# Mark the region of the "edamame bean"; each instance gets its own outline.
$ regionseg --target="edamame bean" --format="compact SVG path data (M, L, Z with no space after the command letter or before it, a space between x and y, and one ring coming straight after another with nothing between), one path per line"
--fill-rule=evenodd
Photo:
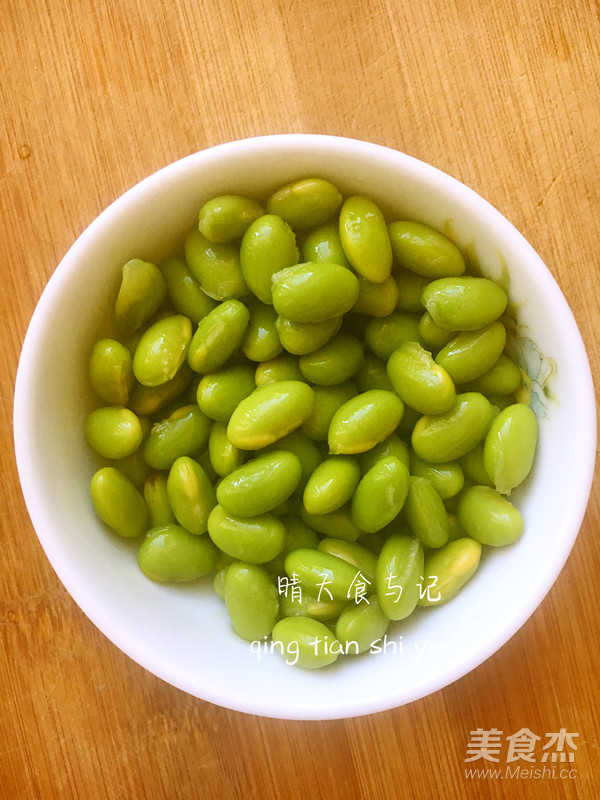
M385 220L380 210L371 199L361 196L347 198L341 209L339 219L339 230L341 242L347 257L354 269L363 277L374 283L382 283L390 276L392 264L392 250Z
M473 392L458 394L452 407L447 411L436 416L424 415L417 422L412 432L411 441L414 450L421 458L432 463L437 463L456 460L467 453L484 439L494 416L493 407L483 395Z
M203 374L212 372L224 365L237 349L241 342L247 327L250 315L247 307L237 299L231 299L223 302L202 319L190 343L187 356L190 367L196 372Z
M367 351L364 354L362 364L353 379L357 387L360 392L365 392L371 389L383 389L389 391L395 391L387 374L386 362L371 353Z
M335 413L331 422L328 437L329 450L333 454L353 454L365 452L386 438L394 431L401 419L404 407L402 401L394 393L375 389L360 394L344 403Z
M239 449L229 442L227 435L227 427L225 423L219 422L215 422L211 428L208 443L208 449L210 462L216 474L220 477L224 477L243 464L247 456L247 452Z
M104 467L97 471L92 478L90 490L94 508L99 518L114 531L119 535L125 538L135 538L143 534L147 530L148 513L144 498L127 477L119 469L112 467Z
M309 514L327 514L338 509L350 500L360 480L360 468L356 460L347 456L334 456L323 461L310 476L303 493L303 500L304 506Z
M239 403L228 422L227 435L232 443L241 449L254 450L267 446L299 427L308 418L314 407L314 392L308 385L299 381L280 381L259 387L250 395Z
M342 611L336 624L335 631L336 636L342 645L344 653L357 654L370 651L374 645L382 639L388 629L390 621L381 609L376 596L370 596L365 602L357 605L349 605Z
M435 362L429 352L416 342L404 342L390 355L387 365L387 373L396 392L405 403L421 413L437 415L449 410L455 402L456 394L454 383L452 378L441 364Z
M309 514L302 505L300 512L303 521L314 530L328 537L339 539L350 542L356 541L364 532L360 530L352 520L351 517L349 503L336 510L325 514Z
M419 319L418 328L419 339L425 348L433 352L441 350L453 338L454 332L445 329L439 326L428 311L425 311Z
M200 284L192 274L183 260L176 258L170 258L161 263L159 268L166 282L168 299L177 313L188 317L193 324L197 324L205 316L217 305L217 301L209 297L202 289Z
M275 309L279 315L295 321L316 323L338 317L350 310L357 300L359 292L358 278L348 269L339 265L328 263L309 263L295 264L272 275L272 301Z
M353 496L351 506L352 519L359 528L368 533L373 533L383 529L387 525L399 514L406 500L409 484L409 472L405 464L393 456L387 456L377 461L361 479Z
M253 517L240 517L228 513L221 505L217 504L208 518L208 532L211 539L219 549L235 559L254 564L263 564L275 558L282 550L285 544L286 536L286 531L282 522L271 514L263 514Z
M429 283L423 290L422 299L425 308L440 327L455 331L474 331L492 323L504 313L507 303L507 293L497 284L486 278L468 276L455 278L440 278Z
M338 557L313 549L300 548L289 553L285 559L285 571L290 579L296 577L302 587L319 600L330 599L337 601L346 601L354 598L353 592L359 580L359 571L349 563Z
M137 559L142 572L150 579L157 582L185 582L195 580L214 571L218 557L217 549L207 537L197 537L178 525L164 525L164 526L150 530L140 546Z
M414 452L410 457L411 474L416 477L426 478L430 481L434 488L443 500L453 497L463 488L464 482L464 473L459 463L453 461L434 464L428 462L422 459Z
M248 293L248 287L245 282L240 263L240 255L238 247L229 243L215 243L206 238L197 227L193 227L189 232L185 240L185 258L190 271L198 281L202 289L210 298L220 301L242 297Z
M439 351L435 358L436 362L444 368L456 383L463 384L473 380L484 374L496 363L504 348L506 341L506 329L501 322L497 321L485 327L476 331L461 332Z
M248 360L259 362L270 360L278 356L282 351L283 347L278 334L276 323L278 317L272 306L265 304L257 300L248 303L250 314L249 323L241 343L241 349Z
M477 391L482 393L488 397L508 395L516 391L521 384L522 380L521 371L515 362L505 354L501 354L493 366L486 372L474 380L464 387L466 391Z
M300 587L289 586L280 597L280 617L292 617L296 616L307 617L324 622L337 619L349 602L344 602L327 599L318 600ZM297 593L294 595L294 587Z
M118 329L124 336L128 336L138 329L153 316L158 309L166 293L166 285L164 279L156 265L137 259L132 259L123 266L121 283L115 305L115 318Z
M96 395L107 404L121 406L127 405L134 382L131 354L125 346L113 339L104 338L96 342L92 350L89 362L89 377L92 388Z
M215 592L219 598L224 599L225 597L225 579L228 566L226 566L218 570L214 578L213 583L213 588Z
M150 529L163 526L169 524L176 524L176 519L169 502L167 487L167 476L163 473L153 469L148 475L144 483L143 492L144 499L148 510L148 520Z
M143 444L143 455L149 466L158 469L169 469L179 456L192 456L206 447L212 422L196 405L187 405L179 408L168 417L154 425L149 436Z
M424 562L424 557L422 545L418 540L407 536L397 535L391 535L384 543L378 558L376 568L376 589L378 601L383 612L391 620L399 620L404 619L410 615L416 607L419 597L419 583L423 574Z
M270 446L286 450L292 453L299 459L301 466L301 478L297 488L297 492L302 493L309 478L309 477L323 460L322 455L313 441L306 436L302 430L298 429L293 431Z
M316 548L319 542L317 534L300 518L284 514L279 517L286 530L286 538L284 546L281 552L272 560L268 562L265 566L269 571L276 575L285 575L284 559L286 555L294 549L303 548ZM282 614L289 615L281 608ZM300 593L296 591L294 596ZM301 603L298 607L304 607Z
M493 488L486 486L471 486L461 493L458 504L458 517L461 524L468 535L482 544L495 547L511 544L518 540L522 534L524 527L523 517L514 505Z
M440 605L452 599L471 578L479 566L482 547L478 542L468 538L461 538L447 543L444 547L430 553L426 556L423 574L424 585L419 600L419 606L427 606Z
M116 459L112 460L111 466L116 467L127 476L137 488L141 487L150 471L149 467L146 463L140 450L138 449L131 454L121 459Z
M277 215L267 214L252 222L243 237L240 250L240 260L242 273L248 286L254 295L264 303L272 304L272 277L279 271L298 263L299 253L296 243L296 237L291 227Z
M272 382L294 380L302 381L303 377L299 367L298 358L286 353L283 353L275 358L258 364L255 371L255 382L257 387L263 386Z
M315 351L300 357L299 362L300 369L305 379L315 384L326 386L338 385L347 381L357 372L361 365L363 357L363 344L351 334L339 333L325 345Z
M341 644L323 623L309 617L295 616L279 620L274 627L272 633L272 640L274 644L278 644L280 652L288 664L308 669L322 668L337 661L338 654L342 652Z
M254 371L251 366L239 365L224 367L215 372L204 375L198 385L196 398L199 408L211 419L227 423L238 404L252 393L256 387L254 377Z
M410 458L408 446L396 433L392 433L384 440L369 450L359 455L359 461L362 473L365 474L380 460L392 456L397 457L408 469L410 466Z
M241 238L252 223L264 214L263 207L253 199L238 195L221 195L206 202L200 210L198 227L200 232L212 243L227 243Z
M365 339L369 347L374 354L386 362L393 352L404 342L420 342L419 325L419 319L417 315L400 312L395 312L384 318L372 318L368 323L365 330Z
M275 325L282 347L291 354L302 355L316 351L332 339L341 327L342 320L341 316L315 323L294 321L278 315Z
M414 535L421 541L424 546L431 548L438 548L444 545L448 540L449 530L447 513L441 497L428 478L411 476L404 508L404 516Z
M144 386L158 386L166 383L173 379L184 362L192 335L192 326L190 320L181 314L164 318L153 324L143 333L135 350L133 361L133 371L136 379Z
M377 560L377 556L359 543L346 541L328 537L318 542L317 549L324 553L328 553L346 561L357 569L360 573L370 584L374 585Z
M283 450L276 450L260 455L244 464L222 479L217 488L217 499L227 512L240 517L251 517L271 511L290 496L298 485L301 477L301 465L299 460L293 453Z
M92 448L101 455L110 459L121 459L130 455L140 446L143 436L142 426L139 419L133 412L126 408L118 406L109 406L93 410L88 416L85 423L85 437Z
M394 278L398 292L397 309L401 311L413 313L423 314L424 308L421 299L423 290L430 279L427 277L403 269L394 271Z
M332 386L313 386L315 404L314 409L299 429L311 439L323 442L327 441L329 427L334 414L345 402L357 394L357 389L353 382L348 381Z
M210 513L216 504L215 491L206 473L197 461L187 456L176 459L169 472L167 483L167 490L169 503L179 524L192 534L199 535L207 532L207 521Z
M385 317L392 313L396 308L399 296L397 284L391 275L381 283L374 283L363 278L359 278L359 295L352 309L353 312L369 315L375 317Z
M314 228L327 222L342 205L342 197L335 186L326 180L319 178L308 178L287 184L271 195L267 201L266 207L268 214L276 214L288 223L294 229Z
M388 228L394 258L400 266L415 273L431 278L440 278L450 276L461 276L465 271L466 265L460 250L447 237L430 227L420 223L411 221L397 221L391 223Z
M536 450L538 426L537 417L531 409L523 404L517 403L508 406L500 412L492 423L486 437L483 450L484 463L486 472L490 477L498 492L508 495L527 478L531 470Z
M234 630L239 637L248 641L260 640L270 634L275 624L279 608L279 602L277 590L270 577L264 568L251 564L247 564L236 561L229 565L225 578L225 601Z
M351 266L344 252L339 234L338 222L331 222L310 231L306 236L302 244L302 253L303 261L317 263L332 263L347 267Z
M459 459L460 464L466 477L472 482L483 485L494 486L485 468L483 456L483 445L479 444Z
M191 383L193 374L186 361L171 380L161 385L150 387L142 385L136 382L131 393L129 405L131 410L139 416L152 415L163 409L183 394Z

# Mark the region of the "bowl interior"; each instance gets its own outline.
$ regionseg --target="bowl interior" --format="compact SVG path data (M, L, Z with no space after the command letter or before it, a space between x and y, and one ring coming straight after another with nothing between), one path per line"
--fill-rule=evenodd
M58 575L81 608L114 644L156 675L191 694L236 710L285 718L336 718L383 710L427 695L471 670L499 648L532 613L559 574L577 534L589 495L595 450L595 408L589 366L577 327L561 292L538 256L506 219L468 188L433 168L401 153L366 143L333 137L295 135L267 137L222 145L181 160L145 180L109 207L80 237L54 273L35 312L23 348L15 396L15 438L19 471L29 512L41 542ZM83 423L94 402L87 383L86 364L91 345L104 334L124 261L136 256L155 262L175 251L205 200L221 193L243 193L260 199L286 181L316 174L334 181L344 194L367 194L392 218L414 218L449 233L488 276L504 281L518 319L518 353L532 380L532 403L540 418L540 444L534 472L514 497L527 522L524 536L515 546L487 553L478 573L457 598L445 606L417 612L405 623L390 627L382 653L340 660L327 670L311 672L294 668L262 644L251 646L233 636L224 604L213 593L210 579L193 586L158 586L145 578L136 565L135 546L110 534L95 517L89 495L89 481L98 464L83 439Z

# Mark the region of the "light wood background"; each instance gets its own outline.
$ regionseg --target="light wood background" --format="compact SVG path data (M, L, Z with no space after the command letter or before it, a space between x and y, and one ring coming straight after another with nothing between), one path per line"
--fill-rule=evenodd
M227 140L279 132L327 133L365 139L407 152L466 182L500 209L536 248L554 274L575 313L596 374L599 366L600 118L600 25L598 4L590 0L173 0L4 0L0 4L0 366L2 447L0 451L0 795L4 800L210 798L590 798L599 797L599 486L596 481L585 521L566 568L538 611L502 650L465 678L432 696L397 710L345 721L304 723L262 719L228 711L189 697L148 674L109 643L81 613L57 579L39 546L21 497L11 444L12 392L22 337L45 283L73 241L105 206L146 175L182 156ZM573 779L469 779L463 770L470 730L498 728L506 736L526 727L542 737L561 728L578 733ZM557 469L577 469L577 464L557 464Z

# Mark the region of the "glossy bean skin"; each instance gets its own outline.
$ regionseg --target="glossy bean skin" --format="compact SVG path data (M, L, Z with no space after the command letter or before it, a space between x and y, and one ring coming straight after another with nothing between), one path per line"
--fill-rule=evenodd
M456 460L467 453L484 439L494 417L494 411L488 400L479 393L468 392L457 395L454 405L446 412L437 416L425 415L418 420L412 432L411 441L414 451L423 459L432 463L438 463Z
M284 546L281 552L272 560L265 564L265 568L275 575L279 575L283 576L285 572L284 560L286 555L294 549L303 548L316 548L319 541L317 534L304 521L297 517L283 514L279 518L286 530L286 537ZM283 601L284 594L282 592L281 599ZM285 613L282 607L282 614L289 615ZM307 615L312 616L312 612Z
M371 351L377 356L387 362L392 353L404 342L420 342L419 325L419 319L417 315L397 311L384 318L372 318L366 326L365 335L365 340Z
M179 524L192 534L201 535L207 531L207 521L210 513L216 504L215 490L205 471L198 462L186 455L177 459L171 467L167 481L167 491L169 503Z
M298 322L278 315L275 325L281 344L286 351L292 354L301 356L315 351L327 344L337 333L341 326L342 320L341 316L315 323L307 322Z
M320 178L307 178L284 185L269 197L265 208L269 214L276 214L284 220L294 229L312 228L323 225L337 212L342 203L342 197L335 186L328 181Z
M239 250L233 243L213 243L201 233L198 227L194 226L189 232L184 242L185 257L189 270L198 281L203 291L211 298L218 301L243 297L249 292L242 273Z
M441 327L435 322L429 312L425 311L419 319L418 328L419 339L425 348L436 353L449 343L454 336L454 332Z
M391 275L381 283L374 283L363 278L359 278L359 295L352 309L353 312L364 314L376 317L385 317L392 313L396 308L399 297L398 287L393 277Z
M162 472L155 470L151 470L144 483L143 490L143 495L148 511L148 520L149 528L154 528L169 524L176 524L177 521L169 502L167 487L167 476Z
M300 548L289 553L285 559L285 570L288 577L292 579L296 576L301 586L319 600L330 599L343 602L352 599L353 591L359 571L349 563L335 556L313 549Z
M401 620L409 616L416 607L419 597L419 583L423 574L424 562L423 548L419 541L410 537L401 535L393 535L387 538L378 557L376 568L376 589L378 601L383 612L391 620Z
M90 489L92 501L98 517L115 532L120 536L126 538L136 538L147 531L148 513L144 498L128 478L119 470L113 467L104 467L97 471L92 478Z
M286 531L282 522L271 514L264 514L253 517L247 517L243 518L229 513L220 505L216 505L208 518L208 533L211 539L220 550L235 559L253 564L264 564L275 558L283 549L286 539Z
M250 517L270 512L290 496L299 484L302 471L300 461L293 453L283 450L274 450L257 456L241 466L222 479L217 488L217 499L227 512L240 517Z
M138 550L138 563L143 573L152 580L159 583L192 581L210 573L215 569L218 557L218 550L208 538L195 536L181 526L169 524L150 530Z
M197 325L201 319L207 315L217 305L217 301L209 297L203 290L199 282L192 274L183 260L175 258L170 258L161 263L159 268L166 282L168 299L177 313L189 318L193 324Z
M280 381L295 380L302 381L303 377L299 367L298 358L287 353L283 353L273 359L258 364L255 371L255 382L257 387L263 386L269 383L274 383Z
M349 503L332 512L325 514L309 514L302 505L300 512L303 521L314 530L328 537L335 538L350 542L355 542L364 532L359 529L351 519L350 508Z
M434 361L430 353L416 342L404 342L390 355L387 365L387 373L396 392L407 405L424 414L439 414L449 410L455 402L456 393L453 379L444 367Z
M376 572L377 556L360 544L356 542L349 542L342 540L328 537L318 542L317 549L324 553L328 553L342 559L355 567L370 584L374 585Z
M339 234L339 228L337 222L331 222L310 231L307 235L302 244L302 258L304 262L323 263L332 263L347 267L351 267L342 246Z
M279 600L277 590L266 570L260 566L235 561L227 567L224 582L224 597L234 631L239 637L248 641L261 640L271 633L276 621L279 609Z
M242 273L249 288L258 299L267 304L272 304L272 278L274 274L286 268L298 263L299 253L294 232L286 222L275 214L267 214L260 217L249 226L242 239L240 251L240 258Z
M152 415L160 411L182 395L190 385L193 374L186 361L171 380L163 384L151 387L145 386L136 382L132 390L129 402L130 409L139 416Z
M507 545L515 542L521 537L524 527L523 517L515 506L492 487L475 485L465 489L460 495L458 505L458 518L461 525L469 536L482 544L494 547Z
M460 538L448 543L443 547L428 554L425 560L422 589L419 601L420 606L431 606L440 605L452 599L476 572L479 565L482 549L480 543L469 538Z
M428 479L442 499L445 500L457 495L463 487L464 483L464 473L459 463L455 461L433 464L425 461L414 453L410 457L410 463L411 475Z
M222 478L229 474L244 463L248 454L231 444L227 437L227 427L225 423L221 422L215 422L211 428L208 443L208 449L210 462L216 474Z
M250 395L239 403L228 422L227 435L232 443L241 449L254 450L263 448L283 437L301 425L314 409L314 392L308 385L299 381L280 381L259 387Z
M336 411L346 402L358 393L355 385L351 380L331 386L313 386L315 405L313 411L299 429L312 440L326 442L331 421Z
M359 455L358 458L363 475L367 472L381 459L392 456L398 458L408 469L410 466L410 457L408 445L395 433L392 433L384 440L366 452Z
M364 353L362 365L354 376L353 380L360 392L365 392L371 389L381 389L394 392L394 388L387 374L386 362L368 351Z
M279 315L295 321L317 323L338 317L350 310L358 298L359 288L358 278L348 269L339 265L328 263L313 263L307 262L292 266L275 273L272 280L272 299L275 309Z
M90 356L88 372L92 389L101 400L110 405L125 406L128 402L130 393L134 384L134 379L131 354L126 347L116 340L105 338L95 343Z
M131 454L121 459L116 459L111 461L111 465L119 469L138 488L142 487L150 471L149 467L146 463L139 448Z
M229 299L220 304L201 320L191 340L187 355L189 366L196 372L202 374L212 372L224 365L237 349L241 342L247 327L250 315L248 308L237 299Z
M224 367L215 372L204 375L199 382L196 397L199 408L211 419L222 422L227 422L238 404L255 390L254 370L248 365L236 365L229 367Z
M166 285L164 279L156 265L137 259L132 259L123 266L121 283L115 305L115 320L121 335L128 336L137 330L156 313L166 293Z
M396 261L401 267L410 271L429 278L438 278L462 275L465 271L466 267L464 259L459 249L445 236L434 229L421 223L409 221L395 221L390 224L388 228L393 253Z
M335 456L327 459L321 463L311 475L304 490L303 497L304 506L309 514L326 514L338 509L350 500L360 480L360 468L356 460L347 456Z
M344 648L344 652L351 654L358 654L370 651L374 645L383 638L390 624L390 620L381 609L377 596L371 596L361 603L347 606L340 615L336 623L335 632L337 638Z
M284 449L295 455L299 460L301 467L301 478L296 491L300 494L304 489L309 478L323 460L323 457L315 444L300 428L293 431L281 439L277 440L271 447Z
M528 477L532 467L536 450L538 431L537 417L531 409L523 404L517 402L500 411L490 427L484 443L483 454L485 469L496 489L502 494L508 495Z
M441 278L430 282L423 291L422 297L424 306L439 326L446 329L456 331L473 331L482 328L498 319L505 311L507 304L507 294L499 285L488 279L468 276L469 277Z
M382 390L370 390L350 399L335 412L331 422L328 437L329 450L333 454L353 454L365 452L386 438L394 431L401 419L404 408L402 401L395 394Z
M439 351L436 356L436 362L446 370L456 384L464 384L476 379L492 368L502 353L506 342L506 329L501 322L497 321L485 327L476 331L461 332Z
M164 384L173 379L186 359L187 352L192 336L192 326L190 320L181 314L164 318L150 326L142 335L134 353L133 362L133 370L135 377L142 385L152 387Z
M342 651L341 645L329 629L320 621L308 617L294 616L279 620L273 628L272 640L275 645L279 644L279 649L288 664L307 669L316 669L325 667L335 662Z
M284 350L276 327L277 315L272 306L263 303L257 300L247 302L250 314L249 322L241 344L241 349L246 358L251 361L260 362L270 360L278 356Z
M478 484L483 485L494 486L485 468L483 453L483 444L479 444L459 459L459 462L466 478L472 482Z
M181 407L168 417L154 425L149 436L143 444L143 455L149 466L155 469L170 469L175 460L181 456L192 456L206 447L212 422L196 405L187 405Z
M260 217L264 215L264 209L260 204L249 198L239 195L221 195L206 202L200 209L198 221L198 228L201 234L212 243L227 243L242 238L249 226Z
M352 499L351 510L352 519L359 528L368 533L374 533L382 529L397 517L405 503L409 486L409 472L405 464L394 456L387 456L378 460L365 474L361 479Z
M493 366L486 372L463 387L467 391L478 391L489 397L494 396L501 396L511 394L517 390L521 384L522 380L521 372L517 364L509 357L505 354L501 354Z
M404 511L405 518L415 537L421 541L424 546L431 548L439 548L448 542L449 529L447 512L442 499L428 478L411 476Z
M93 410L86 419L85 426L85 437L90 446L99 454L110 459L122 459L134 453L142 442L143 430L139 418L129 409L119 406L108 406Z
M348 605L348 601L344 602L330 600L329 598L318 600L305 590L298 591L298 586L293 597L291 588L288 588L286 593L280 595L280 615L283 617L292 617L297 616L308 617L322 622L326 622L336 619Z
M352 196L345 201L341 209L339 219L339 229L341 242L347 257L354 269L364 278L375 283L382 283L390 276L392 264L392 250L385 220L380 210L374 202L364 196Z
M412 313L423 314L424 308L421 298L423 289L429 281L429 278L403 269L395 270L393 275L398 292L397 310Z
M361 366L363 358L363 343L351 334L339 333L325 345L315 351L300 357L299 362L300 369L305 379L311 383L323 386L331 386L341 384L351 379Z

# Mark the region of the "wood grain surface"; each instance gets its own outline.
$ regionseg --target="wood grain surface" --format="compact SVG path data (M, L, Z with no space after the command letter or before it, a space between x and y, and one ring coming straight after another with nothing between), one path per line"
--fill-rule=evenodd
M595 482L585 521L567 566L537 612L496 655L463 679L429 697L399 709L362 718L323 723L278 721L235 713L187 696L144 671L108 642L75 605L50 567L35 535L20 493L12 446L12 393L21 343L36 302L55 267L75 239L104 207L141 179L169 162L211 145L248 136L285 132L329 133L373 141L421 158L470 185L504 213L536 248L557 279L577 319L596 375L600 366L599 256L600 228L600 25L598 4L592 0L318 0L3 0L0 4L0 228L1 397L0 504L2 570L0 584L0 797L6 800L213 798L592 798L600 796L598 653L600 634L599 484ZM540 736L563 729L578 734L571 777L470 777L465 762L470 732L479 728L513 734L525 727Z

